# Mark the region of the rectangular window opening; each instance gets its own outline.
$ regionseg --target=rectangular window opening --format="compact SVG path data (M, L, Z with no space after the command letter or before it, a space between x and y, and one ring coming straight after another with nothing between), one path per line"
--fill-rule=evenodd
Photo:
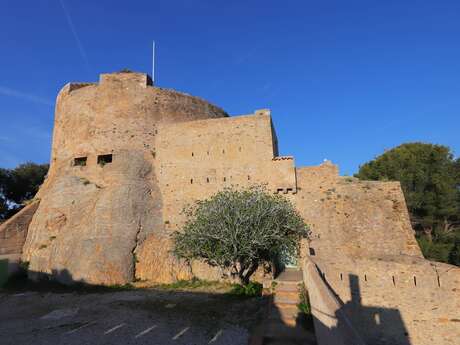
M78 158L74 158L74 160L73 165L76 166L86 166L87 162L87 157L76 157Z
M97 160L97 164L102 165L102 166L106 164L112 163L112 154L106 154L104 155L98 155Z

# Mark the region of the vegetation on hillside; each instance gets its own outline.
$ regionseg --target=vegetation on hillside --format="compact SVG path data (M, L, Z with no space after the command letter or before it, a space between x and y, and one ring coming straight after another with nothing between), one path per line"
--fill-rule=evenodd
M48 171L49 165L47 164L37 164L29 162L19 165L13 169L6 169L0 168L0 221L4 220L10 217L19 210L24 202L33 198L38 190L39 186L43 183L45 177Z
M424 143L406 143L387 151L373 160L361 166L358 173L354 176L362 179L383 181L390 180L400 181L405 196L413 227L416 231L418 241L425 257L435 260L460 265L460 260L457 254L460 250L460 158L455 159L449 147Z
M269 193L261 186L256 186L248 189L241 189L229 188L219 192L208 199L197 202L184 210L187 220L182 232L174 233L175 254L181 258L192 259L203 259L210 264L231 270L243 285L247 285L251 276L262 262L272 261L280 255L297 255L300 239L308 236L309 232L308 227L290 202L280 195Z

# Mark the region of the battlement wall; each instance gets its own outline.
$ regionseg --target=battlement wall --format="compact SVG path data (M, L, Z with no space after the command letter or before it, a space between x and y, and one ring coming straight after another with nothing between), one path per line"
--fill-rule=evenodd
M180 211L185 204L208 197L226 187L234 186L243 187L255 184L266 184L269 189L275 192L295 193L296 189L294 162L293 157L279 158L274 157L273 146L273 141L270 116L265 113L227 118L187 122L170 125L163 125L158 128L161 133L158 137L156 157L160 165L159 170L159 179L164 201L165 219L172 228L181 225Z
M114 73L100 75L100 83L70 83L63 87L57 98L52 150L51 170L53 163L71 159L76 156L88 154L97 151L103 152L122 149L148 150L152 147L158 123L171 123L201 119L224 117L228 116L223 110L199 98L175 91L150 86L151 82L148 75L141 73Z
M421 257L421 253L412 230L403 194L398 182L379 182L361 181L357 179L348 177L339 177L336 168L331 164L327 163L317 167L296 169L297 177L298 193L293 200L306 221L310 223L312 231L311 251L319 257L328 256L339 258L344 255L348 255L352 257L371 257L383 255L412 255Z
M271 192L285 193L292 196L296 191L295 166L293 157L274 157L273 133L270 115L265 111L256 111L255 114L228 118L200 120L159 126L156 144L155 163L158 167L157 171L158 184L161 191L163 228L161 237L157 233L148 237L139 250L139 261L136 265L136 278L160 282L170 282L180 279L195 277L211 280L222 279L224 273L203 263L194 262L189 266L171 255L172 244L168 236L172 232L181 229L185 221L182 211L184 207L196 201L207 198L227 187L245 187L256 184L265 184Z
M395 345L454 344L456 339L460 339L460 319L457 314L460 307L460 268L409 256L395 256L376 259L350 259L346 257L340 262L324 258L315 260L319 267L323 278L343 302L343 308L367 343L381 345Z

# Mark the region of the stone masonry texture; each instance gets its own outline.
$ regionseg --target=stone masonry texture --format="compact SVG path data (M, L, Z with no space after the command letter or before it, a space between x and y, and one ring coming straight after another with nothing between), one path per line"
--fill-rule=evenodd
M324 278L340 299L369 344L458 344L460 324L460 273L458 268L425 260L416 242L399 182L370 182L339 176L338 167L329 162L313 167L296 167L293 156L278 156L277 141L269 110L257 110L252 114L230 117L221 109L193 96L152 86L150 78L142 73L101 74L99 83L69 83L57 95L50 170L32 205L0 227L0 235L9 237L14 226L15 241L0 239L0 251L22 253L22 260L29 263L29 277L36 279L46 276L68 283L78 281L94 284L124 284L139 279L163 283L195 277L215 280L229 278L228 273L200 262L185 262L172 256L170 234L180 230L185 220L181 212L188 203L208 197L227 186L245 187L254 184L265 184L270 192L282 194L294 204L312 230L312 239L302 244L304 255L310 255L320 268ZM266 273L262 269L256 277L263 280Z

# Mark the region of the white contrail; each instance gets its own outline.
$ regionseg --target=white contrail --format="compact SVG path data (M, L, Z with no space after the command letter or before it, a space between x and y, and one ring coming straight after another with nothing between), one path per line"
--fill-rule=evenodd
M65 15L70 29L74 37L79 51L81 56L84 61L87 68L89 68L89 64L86 52L80 40L76 30L69 12L68 11L64 3L64 0L59 0L60 3Z
M2 95L14 97L33 102L39 103L50 106L53 106L53 102L47 99L31 94L26 93L9 88L8 87L0 86L0 95Z

